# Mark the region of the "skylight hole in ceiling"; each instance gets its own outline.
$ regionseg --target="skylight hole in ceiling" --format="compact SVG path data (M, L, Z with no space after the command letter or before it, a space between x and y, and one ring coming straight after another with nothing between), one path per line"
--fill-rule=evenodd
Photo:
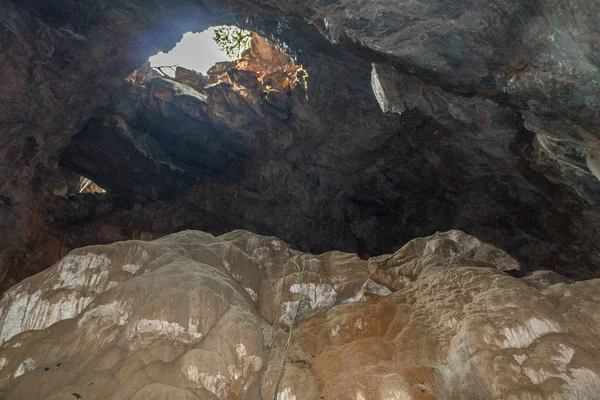
M168 53L161 52L149 58L152 68L160 68L161 72L173 77L175 76L175 70L177 66L191 69L204 74L214 65L218 62L235 60L241 56L241 52L250 46L250 32L231 26L216 26L199 33L188 32L184 34L180 42L172 49Z

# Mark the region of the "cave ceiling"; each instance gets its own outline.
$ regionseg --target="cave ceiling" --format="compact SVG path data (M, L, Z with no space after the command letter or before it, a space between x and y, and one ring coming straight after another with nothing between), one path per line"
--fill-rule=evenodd
M0 98L0 279L4 287L46 268L72 248L127 239L151 239L187 228L219 234L238 228L279 237L300 250L318 253L334 249L355 252L364 257L393 251L413 238L457 228L505 250L521 263L523 272L548 268L575 279L597 277L600 272L600 55L599 16L592 1L485 1L375 2L351 0L325 1L86 1L3 1L0 5L0 72L4 86ZM143 67L149 56L172 48L184 33L222 24L232 24L258 33L244 62L221 64L206 76L182 69L174 80ZM93 180L107 193L77 193L81 175Z

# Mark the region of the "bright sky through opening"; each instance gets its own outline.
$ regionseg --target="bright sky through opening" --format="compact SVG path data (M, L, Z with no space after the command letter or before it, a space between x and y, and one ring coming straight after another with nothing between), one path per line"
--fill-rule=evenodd
M218 47L212 38L215 27L212 27L200 33L193 33L189 32L183 35L182 39L172 50L167 53L160 52L149 59L153 67L168 66L176 65L204 73L217 62L229 60L229 57L222 51ZM165 67L162 71L174 77L174 70Z

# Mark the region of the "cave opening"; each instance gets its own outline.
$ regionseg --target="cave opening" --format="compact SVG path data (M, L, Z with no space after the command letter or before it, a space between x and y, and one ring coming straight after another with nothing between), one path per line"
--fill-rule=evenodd
M158 237L157 227L161 234L182 229L203 229L219 232L224 224L215 219L222 211L216 211L212 191L204 191L205 185L222 186L224 182L247 178L250 191L267 191L244 175L244 163L263 163L262 152L279 147L280 133L291 126L290 119L295 110L304 110L308 97L308 72L288 55L289 48L254 32L229 25L214 25L198 33L193 29L181 35L178 43L163 48L171 51L158 53L128 75L112 93L103 111L89 120L82 130L73 136L61 155L59 164L67 173L82 177L75 196L71 199L74 205L73 217L63 241L63 247L67 250L98 240L94 235L107 227L111 237L126 238ZM175 203L175 213L180 213L180 217L160 222L162 211L153 220L141 215L154 208L160 209L167 202ZM87 197L88 206L80 208L78 204L94 185L107 196ZM244 227L244 222L234 214L226 229ZM203 206L195 205L188 200L206 196ZM144 206L135 208L123 205L139 204ZM85 229L93 234L80 234ZM119 232L115 232L114 225L119 225ZM98 229L88 229L95 224Z
M79 188L80 194L89 183L87 176L93 176L99 190L108 190L117 196L134 198L141 201L165 200L179 196L195 182L220 177L232 167L239 167L240 158L248 156L254 145L245 141L246 132L265 118L273 118L281 128L286 125L298 100L303 102L308 99L307 70L301 65L297 65L280 45L256 33L229 25L211 26L200 33L187 32L167 53L159 52L147 62L132 72L112 94L104 111L90 121L70 142L61 155L60 166L83 177ZM256 116L256 121L240 116L248 113ZM128 107L132 104L136 104L134 109Z
M102 193L106 193L106 190L101 187L90 179L84 176L80 176L79 180L79 184L78 193L90 193L95 194Z
M184 34L179 42L170 50L166 52L161 51L149 58L151 66L163 74L175 78L176 67L180 67L206 74L209 69L219 62L234 61L241 58L243 51L249 49L251 44L252 32L230 25L212 26L201 32L188 32Z

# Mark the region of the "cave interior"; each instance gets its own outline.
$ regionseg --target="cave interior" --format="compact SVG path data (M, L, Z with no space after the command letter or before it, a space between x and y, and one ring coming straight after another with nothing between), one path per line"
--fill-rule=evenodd
M19 375L56 370L63 361L39 369L20 353L35 347L39 360L51 353L41 331L74 343L70 351L77 353L86 342L68 335L86 335L80 321L101 324L103 315L89 322L80 303L61 315L9 324L6 312L41 314L31 295L58 296L69 278L52 276L64 267L86 275L82 262L97 263L119 250L154 274L165 261L190 255L177 272L200 287L212 278L225 296L207 297L211 310L196 306L207 315L243 303L248 315L222 329L223 341L239 328L249 351L268 361L271 347L266 355L248 345L266 338L260 317L272 325L277 357L294 326L304 291L312 290L311 311L299 316L299 332L289 361L300 385L309 369L325 384L305 384L305 390L330 392L329 398L345 398L358 374L341 390L317 357L338 333L321 315L360 317L405 339L352 353L401 354L411 361L413 399L460 389L466 399L496 390L492 359L464 361L527 347L534 366L569 358L556 376L575 388L560 393L593 393L600 385L599 374L565 378L571 358L591 371L600 371L597 312L600 265L600 19L596 0L374 2L350 0L194 0L144 1L7 0L0 2L0 237L0 293L0 345L5 342L0 357L0 390L29 394ZM173 49L186 33L198 33L217 26L233 26L252 32L250 47L233 60L218 61L205 72L176 65L169 74L147 62L152 55ZM120 287L98 289L97 295L124 292L135 305L156 289L156 310L169 301L166 294L186 285L165 272L143 292L124 283L142 267L117 259L110 273ZM497 322L503 339L463 339L482 351L476 356L450 352L440 365L437 355L460 347L435 324L424 328L404 323L414 317L417 321L444 320L447 331L463 325L468 333ZM183 345L170 343L147 354L145 346L128 337L125 361L160 359L165 365L192 355L181 349L202 337L190 318ZM519 352L497 370L510 366L528 376L532 399L544 398L561 386L528 371ZM274 328L281 314L274 298L289 283L290 302L298 303L289 331ZM223 399L247 393L230 382L226 390L203 382L190 398ZM445 310L474 293L482 293L481 311L474 306L473 319ZM293 259L315 268L315 283L295 273L287 281L284 266ZM482 384L453 375L448 363L478 369ZM259 370L257 359L230 373L252 382ZM113 328L120 330L142 305L127 314L111 311ZM567 339L541 339L545 334L563 334L580 322L582 328ZM137 393L117 398L146 399L141 377ZM484 314L502 308L498 299L518 311ZM112 337L100 328L98 350ZM346 302L377 304L368 312ZM5 364L15 368L12 378L1 375ZM155 328L137 324L134 328L147 334ZM26 306L19 306L19 291L26 292ZM392 393L384 381L376 393ZM332 332L327 338L313 339L317 332ZM367 331L357 322L352 335ZM533 309L538 317L518 319ZM227 268L227 278L211 262ZM335 293L333 282L346 282ZM353 389L352 398L366 399ZM450 300L435 297L446 292Z
M1 213L2 245L2 279L5 288L53 264L60 256L77 247L129 239L151 239L188 228L220 234L237 228L279 237L301 250L316 253L332 250L353 251L364 257L392 252L411 239L454 228L461 229L503 249L523 263L523 271L549 268L576 280L598 276L600 236L598 213L600 183L596 177L598 111L597 80L584 81L598 71L593 62L593 35L585 39L586 28L592 28L591 16L575 28L572 21L561 20L565 34L578 43L582 52L559 56L551 45L541 46L543 29L553 29L535 16L562 13L511 1L504 6L513 13L494 21L503 11L490 6L479 9L482 25L473 38L464 33L469 30L442 23L431 33L408 32L404 38L397 29L411 25L395 12L388 17L341 18L353 5L302 9L291 5L272 7L244 3L224 5L183 1L134 7L133 2L110 6L30 1L3 4L3 74L7 83L3 111ZM256 52L247 55L246 64L218 63L207 76L180 68L179 79L142 75L158 73L143 67L150 55L171 49L185 32L198 32L223 23L257 32ZM465 21L466 16L435 3L423 15L411 9L411 19L425 25L441 15ZM108 192L91 195L76 190L80 176L88 177ZM269 53L266 42L278 47L280 54ZM570 75L558 67L569 64Z

